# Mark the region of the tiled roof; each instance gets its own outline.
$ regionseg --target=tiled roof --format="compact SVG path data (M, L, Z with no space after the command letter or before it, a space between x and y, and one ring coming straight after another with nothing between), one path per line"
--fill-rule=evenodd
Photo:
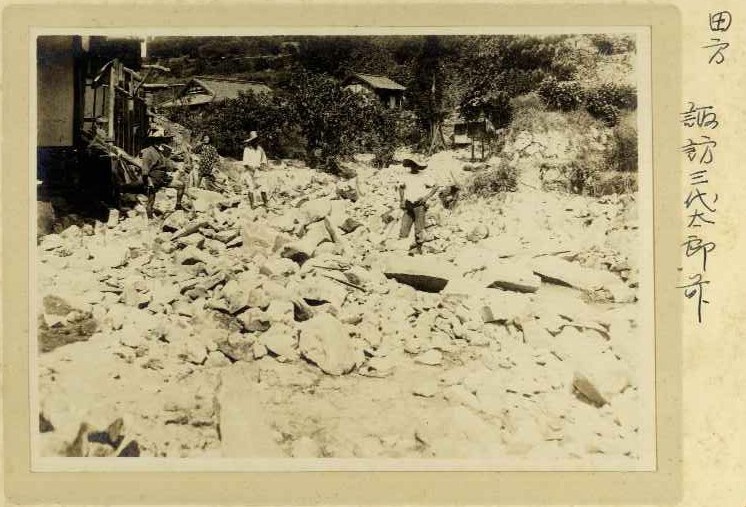
M263 83L227 78L220 78L198 77L193 80L212 91L217 99L233 99L238 98L240 92L271 93L271 88Z
M178 98L163 103L158 106L163 107L172 107L200 105L216 101L220 101L234 99L238 98L240 92L252 92L256 94L267 93L273 92L270 87L262 83L229 78L197 77L191 80L186 86Z
M358 73L353 73L351 77L347 81L353 80L355 78L366 83L375 89L392 90L402 91L407 89L406 88L387 77L383 76Z

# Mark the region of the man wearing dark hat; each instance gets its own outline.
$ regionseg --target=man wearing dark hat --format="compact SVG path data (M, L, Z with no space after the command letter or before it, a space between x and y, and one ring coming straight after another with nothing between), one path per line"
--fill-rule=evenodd
M415 230L415 243L417 250L421 252L421 246L425 239L425 233L427 201L437 192L438 186L434 184L428 176L421 173L428 165L426 160L417 157L404 159L402 165L411 171L403 176L398 187L400 206L403 211L400 233L400 239L408 238L413 223Z
M185 190L185 186L183 182L169 174L175 170L175 166L169 158L173 150L170 143L174 140L172 135L165 134L161 136L148 138L148 146L140 152L143 181L145 185L147 198L146 211L148 218L153 218L154 204L157 191L163 188L174 188L177 192L176 209L183 209L182 201Z

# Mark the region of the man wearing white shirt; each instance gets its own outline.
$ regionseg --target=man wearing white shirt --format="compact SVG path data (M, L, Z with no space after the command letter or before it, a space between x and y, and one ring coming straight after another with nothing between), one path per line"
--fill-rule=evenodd
M415 230L415 244L419 252L424 241L426 203L438 191L438 186L427 174L422 172L427 166L427 162L409 158L403 161L402 165L409 168L410 172L402 176L398 188L401 208L404 212L402 218L400 233L400 239L408 238L413 223Z
M266 186L261 174L257 174L257 171L266 171L268 164L268 160L264 151L258 142L259 137L256 131L251 131L248 138L244 140L244 147L242 160L242 164L245 169L242 180L248 188L248 196L251 207L254 208L255 203L254 196L254 192L259 192L263 203L266 209L268 201Z

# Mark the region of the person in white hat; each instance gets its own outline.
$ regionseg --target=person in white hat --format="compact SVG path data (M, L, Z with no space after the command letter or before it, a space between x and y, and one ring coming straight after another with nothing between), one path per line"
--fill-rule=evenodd
M420 157L403 159L402 165L410 169L410 173L404 174L398 186L400 207L403 211L400 233L400 239L408 238L413 224L415 229L415 243L417 250L421 252L421 247L425 239L425 233L427 201L434 196L438 189L437 185L422 171L427 168L428 162Z
M243 176L243 182L248 188L248 196L251 207L254 208L255 204L255 193L258 192L261 197L263 205L267 208L268 204L268 199L266 186L262 177L256 171L266 171L268 164L268 159L263 149L259 144L259 134L255 131L251 131L248 137L243 141L244 147L242 160L242 164L245 169Z

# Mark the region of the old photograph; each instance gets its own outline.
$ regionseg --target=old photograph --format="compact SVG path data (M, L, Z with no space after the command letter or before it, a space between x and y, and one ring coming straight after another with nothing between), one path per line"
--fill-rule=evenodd
M31 370L34 459L127 457L209 461L272 459L283 467L368 466L410 468L477 466L529 470L651 470L655 468L655 339L653 331L653 238L649 60L649 40L641 29L463 33L453 32L243 35L54 33L36 37L33 89L35 192Z

